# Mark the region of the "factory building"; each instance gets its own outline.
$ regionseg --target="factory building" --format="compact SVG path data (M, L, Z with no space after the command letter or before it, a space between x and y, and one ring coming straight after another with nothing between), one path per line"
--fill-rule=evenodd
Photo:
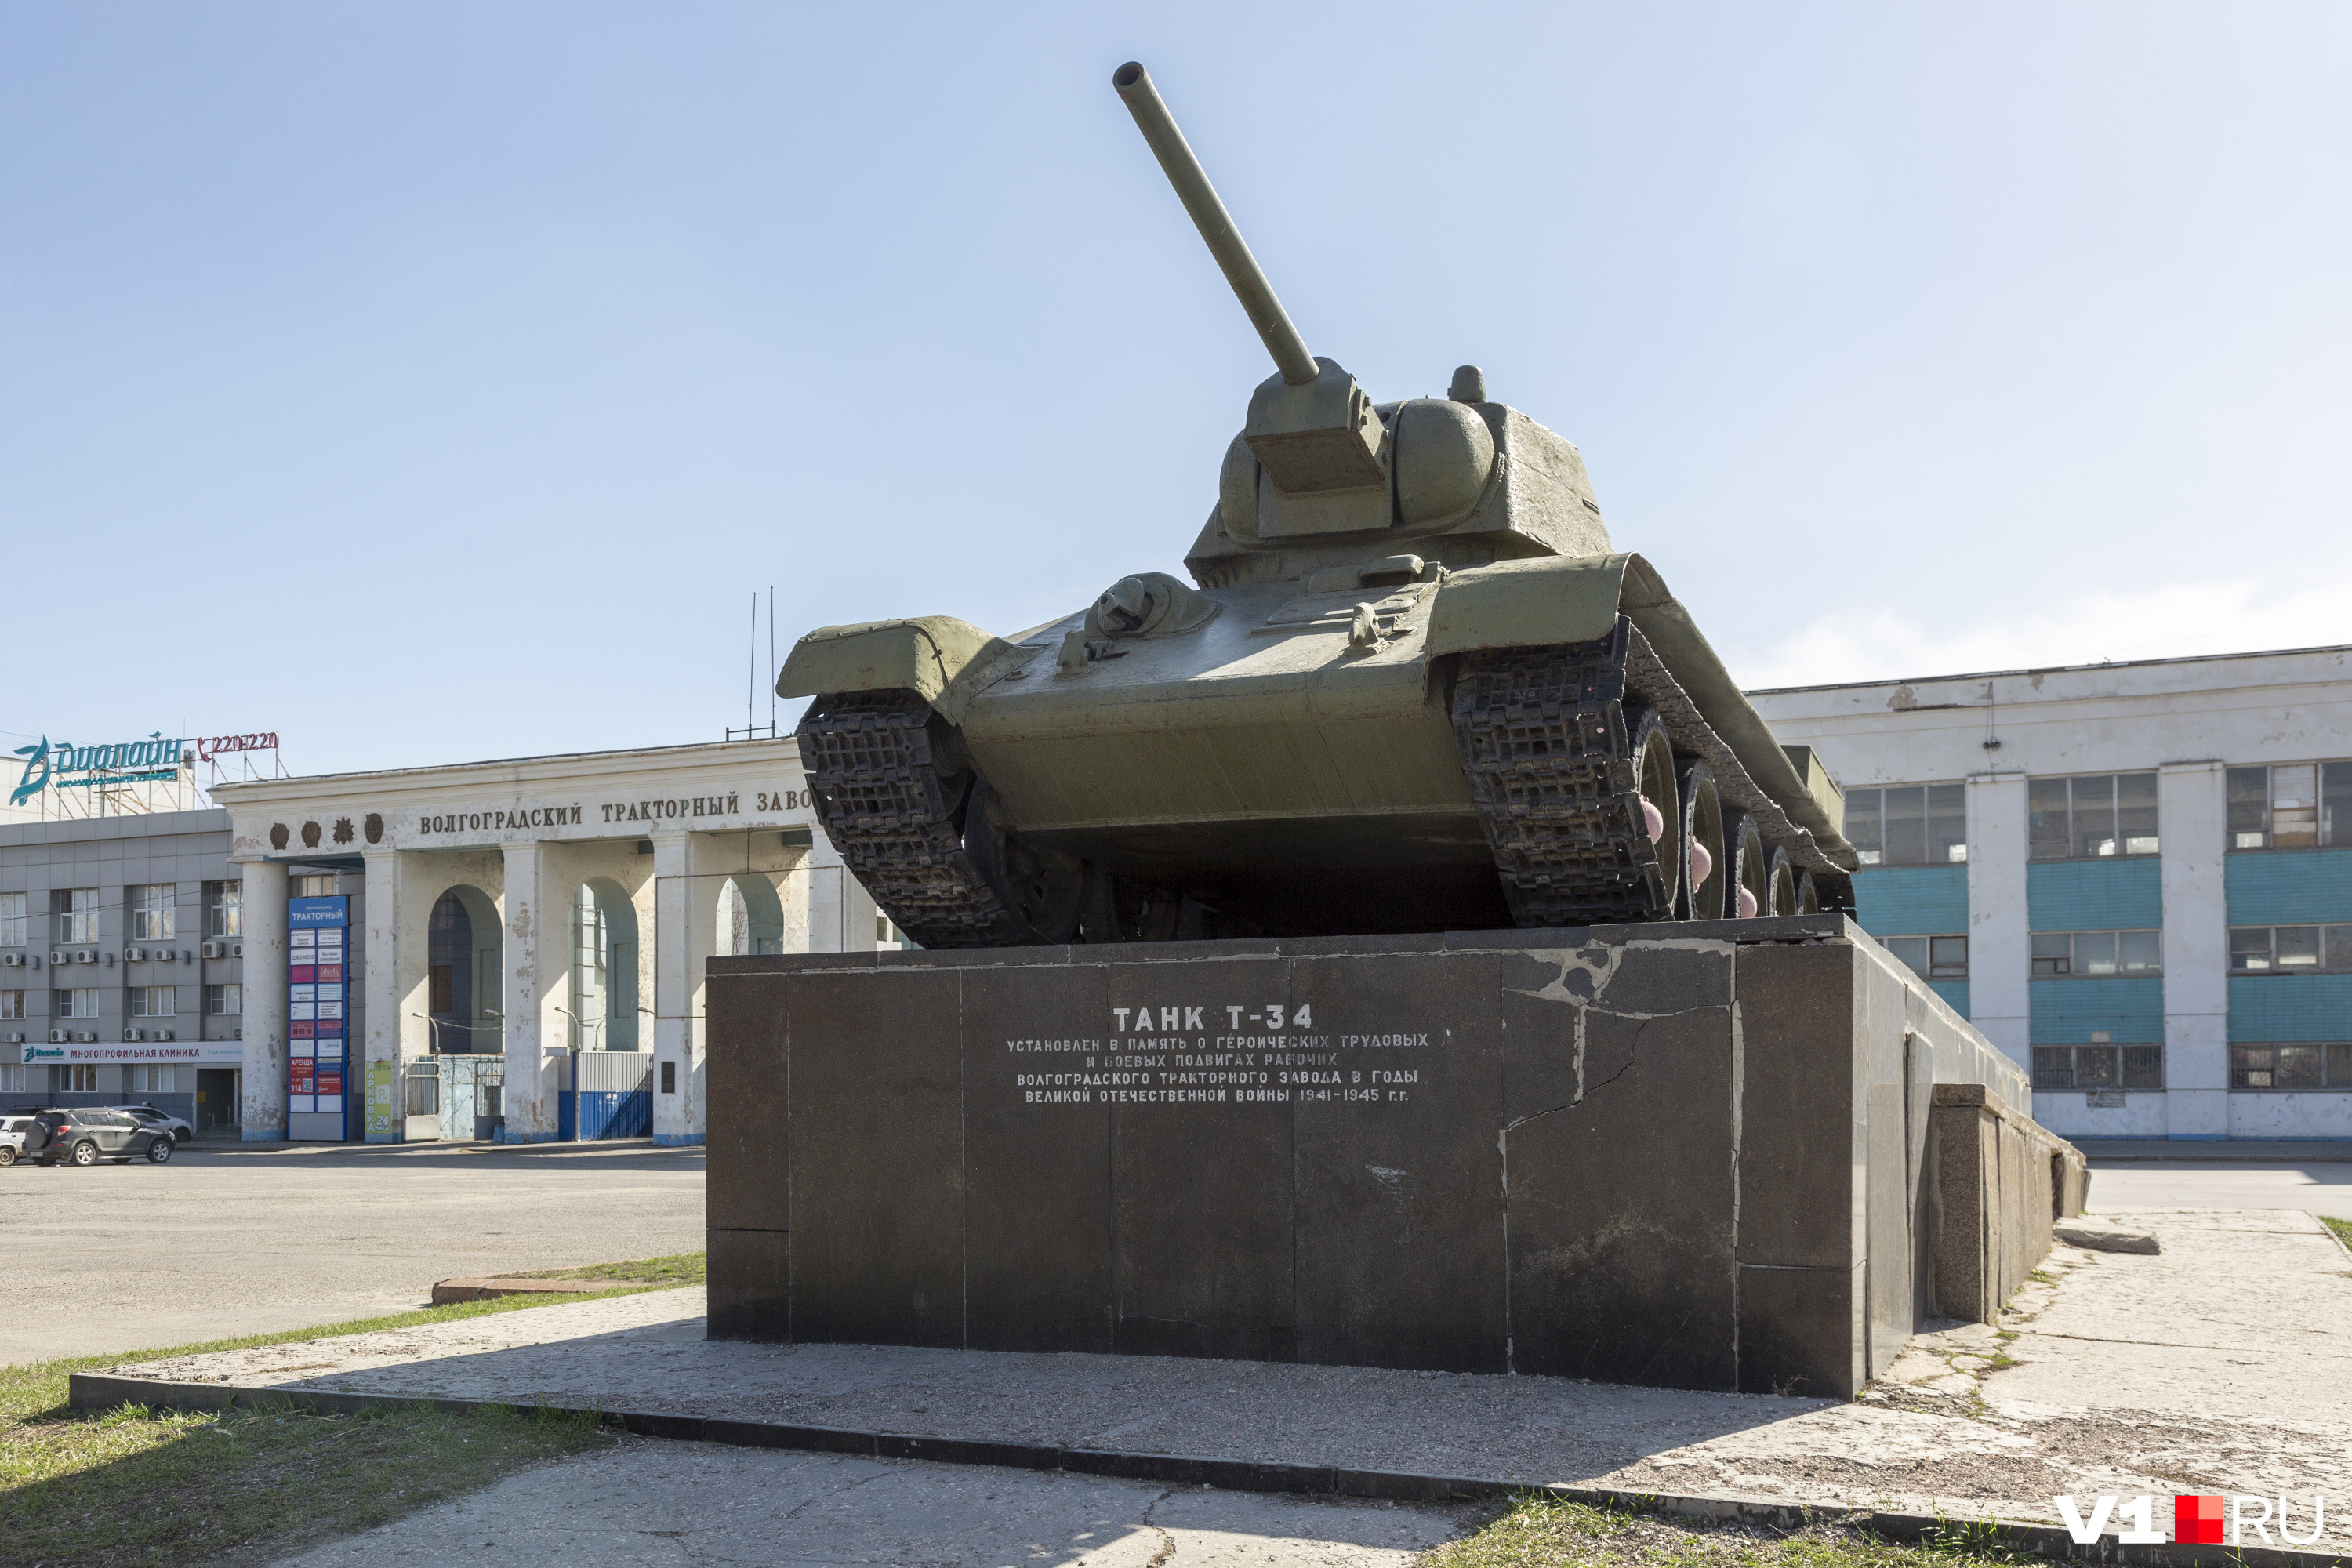
M2352 1138L2352 648L2325 648L1764 690L1748 694L1785 743L1812 745L1845 790L1847 831L1864 862L1854 880L1860 921L2032 1074L2036 1118L2063 1135L2191 1138Z

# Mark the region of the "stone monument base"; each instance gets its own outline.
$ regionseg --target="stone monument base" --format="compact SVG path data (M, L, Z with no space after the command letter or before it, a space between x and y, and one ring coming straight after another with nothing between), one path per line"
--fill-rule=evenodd
M1926 1315L1987 1316L2047 1251L2053 1215L2081 1210L2083 1157L2031 1121L2022 1073L1844 916L1579 930L712 959L707 981L710 1319L712 1338L1183 1355L1556 1375L1675 1387L1846 1395L1884 1369Z

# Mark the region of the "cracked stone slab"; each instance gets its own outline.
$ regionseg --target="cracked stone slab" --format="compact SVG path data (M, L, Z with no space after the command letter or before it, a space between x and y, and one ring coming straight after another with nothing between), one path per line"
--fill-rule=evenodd
M2134 1216L2164 1243L2157 1257L2058 1248L1996 1324L1930 1324L1856 1403L1630 1387L1564 1379L1153 1357L1010 1353L843 1345L773 1346L703 1339L698 1290L660 1292L355 1336L143 1363L116 1375L173 1383L535 1402L968 1438L1581 1486L2055 1522L2055 1495L2211 1490L2352 1494L2352 1288L2342 1250L2309 1215L2156 1212ZM2352 1535L2331 1510L2331 1541L2352 1551Z

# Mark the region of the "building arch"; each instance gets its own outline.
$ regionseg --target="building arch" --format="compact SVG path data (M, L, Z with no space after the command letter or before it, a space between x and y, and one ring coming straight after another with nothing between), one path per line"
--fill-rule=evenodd
M503 927L495 900L478 886L461 883L443 890L433 905L428 921L427 1001L431 1049L436 1054L493 1054L501 1050Z
M621 884L609 877L592 877L576 886L570 916L572 943L571 1043L574 1049L639 1050L639 934L636 904Z
M782 952L784 933L784 909L772 879L757 871L729 875L719 891L716 949L722 955L740 956Z

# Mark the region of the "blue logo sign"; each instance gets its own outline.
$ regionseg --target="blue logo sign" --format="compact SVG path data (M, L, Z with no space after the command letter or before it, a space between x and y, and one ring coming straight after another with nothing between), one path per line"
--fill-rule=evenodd
M45 734L36 746L17 748L15 753L27 758L21 779L11 795L10 805L22 805L47 787L87 788L126 783L176 779L185 750L184 740L162 738L159 731L144 741L97 746L77 746L68 742L52 743Z

